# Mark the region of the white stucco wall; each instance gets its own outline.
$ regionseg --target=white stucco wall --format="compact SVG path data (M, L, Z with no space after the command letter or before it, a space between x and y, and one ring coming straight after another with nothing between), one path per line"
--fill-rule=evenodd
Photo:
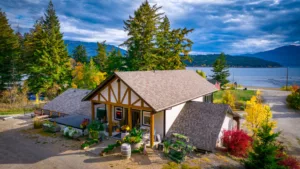
M204 98L203 100L203 96L199 97L191 101L203 102Z
M225 130L229 130L233 129L233 123L234 125L233 120L234 122L233 117L231 114L227 113L226 114L225 119L224 119L221 130L219 134L217 142L217 146L220 146L218 147L222 146L221 141L221 139L223 135L223 131Z
M161 138L163 137L164 121L164 112L162 111L163 112L159 112L154 115L154 124L155 132L156 134L160 134Z
M184 106L186 104L184 103L181 104L173 107L169 110L166 110L166 124L165 124L166 126L165 131L166 129L165 133L167 134L167 133L175 120Z

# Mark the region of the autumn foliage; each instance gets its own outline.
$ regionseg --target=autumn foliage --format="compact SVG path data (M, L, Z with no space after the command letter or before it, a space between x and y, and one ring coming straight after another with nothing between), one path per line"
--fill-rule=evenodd
M245 157L250 146L251 146L251 142L252 140L250 136L248 136L246 132L242 130L224 130L223 132L222 141L223 145L226 149L226 151L230 153L232 155L239 157Z
M221 101L225 104L231 105L229 106L233 109L235 109L235 102L236 100L235 95L231 92L227 90L226 90L222 97L223 101Z
M261 128L262 123L266 121L267 119L269 125L273 128L275 128L276 124L275 121L272 121L272 115L270 107L267 105L262 104L261 101L260 91L257 91L257 94L250 99L250 101L247 101L246 106L245 112L246 112L245 118L245 122L244 124L247 129L255 135L255 134L260 126Z
M279 164L277 165L283 166L289 169L300 169L300 164L295 157L291 156L286 156L288 155L282 157L283 159L277 163Z

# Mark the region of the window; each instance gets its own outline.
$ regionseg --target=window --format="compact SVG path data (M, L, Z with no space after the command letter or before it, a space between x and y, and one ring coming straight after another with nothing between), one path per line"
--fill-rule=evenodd
M115 111L113 112L115 112L114 117L115 120L122 120L123 118L123 108L121 107L115 107Z
M210 95L205 95L204 98L204 102L206 102L211 103L212 101L212 94L208 94Z
M143 122L143 125L148 126L150 126L150 117L151 113L146 111L143 111L143 117L142 115L143 119L142 118Z

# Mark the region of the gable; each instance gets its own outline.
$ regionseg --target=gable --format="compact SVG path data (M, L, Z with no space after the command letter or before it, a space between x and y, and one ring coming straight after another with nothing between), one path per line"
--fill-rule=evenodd
M119 106L124 106L122 107L131 106L137 108L149 110L152 110L150 106L127 85L120 79L118 77L114 77L108 82L96 91L94 93L91 100L95 103L114 104L112 105Z

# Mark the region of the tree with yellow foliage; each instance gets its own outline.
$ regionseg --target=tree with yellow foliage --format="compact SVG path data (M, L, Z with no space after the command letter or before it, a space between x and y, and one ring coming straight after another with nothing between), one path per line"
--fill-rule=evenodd
M223 95L222 98L222 103L230 105L231 108L234 109L235 109L235 103L236 99L233 93L227 90L226 90Z
M268 125L269 125L273 128L277 127L276 126L276 122L274 121L272 121L272 114L269 106L261 103L261 96L260 91L257 91L256 95L252 97L250 101L248 101L247 100L245 112L246 111L245 117L245 121L244 126L247 127L248 130L252 132L253 136L255 136L258 130L266 120L268 121Z
M73 71L72 72L73 79L72 82L72 87L74 88L93 89L103 81L106 77L106 73L100 72L95 65L93 59L90 59L90 60L89 64L83 64L79 62L78 61Z

